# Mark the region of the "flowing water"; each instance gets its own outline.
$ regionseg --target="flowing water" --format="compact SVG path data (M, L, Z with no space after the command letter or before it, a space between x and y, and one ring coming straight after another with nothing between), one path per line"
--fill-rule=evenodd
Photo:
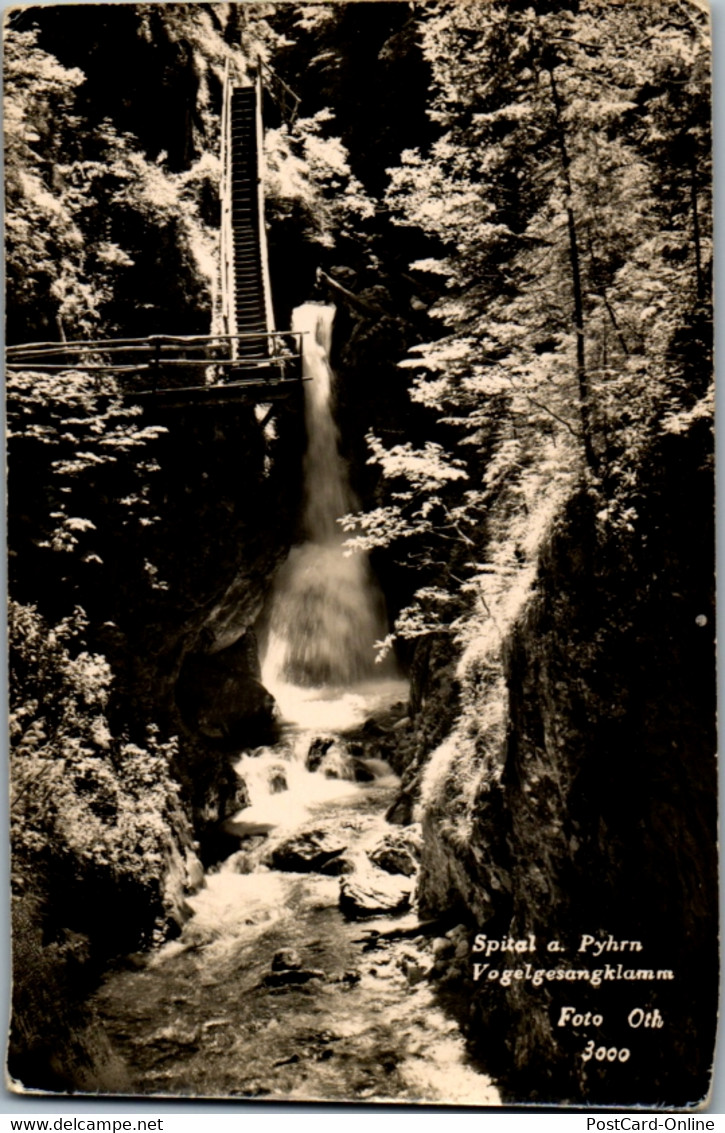
M348 877L391 876L373 868L368 853L396 831L383 817L400 785L390 766L365 743L346 749L335 737L376 719L377 735L392 737L405 712L406 682L375 665L374 642L386 633L383 602L364 556L345 557L337 518L354 508L332 411L332 375L328 361L334 308L309 303L295 312L294 329L305 331L307 450L305 465L304 543L293 549L277 581L271 604L262 679L276 698L285 725L278 745L240 754L236 770L246 783L250 804L225 823L226 832L239 837L239 850L207 875L204 888L188 901L193 913L179 939L146 956L130 958L107 977L91 1004L126 1072L124 1091L140 1094L204 1097L260 1097L295 1100L408 1100L496 1106L499 1095L484 1071L471 1062L456 1020L441 1001L431 974L431 939L412 910L355 920L340 911L341 888ZM344 848L344 877L296 870L278 857L290 839L313 829ZM316 764L310 763L311 745L322 736L332 745Z
M349 485L346 467L339 451L339 435L333 412L333 377L329 359L335 308L309 302L293 312L293 330L303 332L303 372L305 379L305 414L308 442L304 462L303 544L293 548L277 579L271 603L263 681L284 708L285 686L341 689L383 674L375 662L374 643L386 635L386 622L383 597L372 576L366 556L345 554L344 535L337 520L358 507Z
M146 1095L340 1101L386 1100L485 1105L500 1104L497 1090L481 1067L472 1062L452 1009L441 1002L435 982L427 978L432 945L413 912L356 921L346 919L339 908L340 877L284 871L263 863L268 848L311 819L332 827L345 841L354 862L390 828L382 815L396 792L396 780L388 769L367 784L326 779L280 758L279 752L268 751L259 756L251 792L269 824L282 820L267 836L240 838L240 850L207 877L205 887L189 901L194 914L178 940L111 973L94 997L93 1008L126 1072L125 1092ZM273 958L282 950L295 950L308 981L299 985L270 985ZM290 792L269 793L270 771L286 768ZM299 788L302 796L275 814L276 802Z

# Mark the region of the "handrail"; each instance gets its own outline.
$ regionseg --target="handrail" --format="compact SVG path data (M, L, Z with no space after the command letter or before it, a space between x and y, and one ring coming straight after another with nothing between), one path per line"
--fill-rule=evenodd
M302 335L310 332L275 329L264 218L262 95L261 65L254 74L236 75L227 58L224 74L221 128L222 179L220 188L221 218L220 259L222 308L220 333L201 335L176 335L154 334L142 337L33 342L6 346L5 355L7 371L85 372L144 376L143 386L157 386L165 380L185 380L177 371L192 368L198 371L187 378L200 384L178 392L221 390L246 384L264 388L304 381L302 370ZM239 266L235 252L236 226L246 226L255 239L258 262L252 272L246 259ZM253 127L253 143L248 154L233 152L232 118ZM249 166L243 190L234 179L234 170ZM294 98L293 119L300 99L275 75L283 90ZM169 393L173 390L143 389L134 394ZM234 94L241 87L251 88L250 96ZM263 309L256 329L260 290ZM256 303L248 302L248 290ZM239 331L237 321L248 329ZM179 375L172 379L172 367Z
M205 335L152 335L141 338L95 339L17 344L6 348L6 370L10 373L21 371L57 373L76 371L80 372L151 376L155 385L164 372L192 369L203 372L196 388L202 391L260 382L267 386L301 382L302 336L308 331L284 331L225 333ZM233 346L240 340L255 343L255 350L242 357L237 356ZM236 379L241 375L246 375L240 384Z
M156 345L173 344L206 345L214 343L235 340L253 340L263 338L272 338L277 339L292 338L297 339L309 331L262 331L233 334L222 333L207 335L151 335L139 338L95 339L63 341L41 341L6 346L6 355L44 350L50 353L66 352L81 349L97 349L114 350L120 348L150 349Z
M281 363L297 360L298 356L290 354L273 357L262 356L258 358L244 359L242 363L236 359L162 359L163 367L198 367L230 368L241 370L269 369ZM43 370L65 372L74 370L91 371L95 370L109 372L141 372L158 369L155 364L147 362L115 366L110 363L55 363L26 361L8 362L5 367L10 370Z

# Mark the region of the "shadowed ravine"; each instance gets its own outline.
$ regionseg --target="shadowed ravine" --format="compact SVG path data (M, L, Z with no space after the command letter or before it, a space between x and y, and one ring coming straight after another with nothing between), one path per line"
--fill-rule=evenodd
M245 785L248 804L224 824L225 834L239 838L239 849L207 875L205 887L189 901L193 912L180 939L110 975L93 1000L114 1050L128 1069L126 1089L136 1093L336 1100L387 1099L496 1104L499 1096L484 1072L470 1064L456 1018L436 999L432 931L419 928L413 911L418 829L393 827L384 818L400 783L364 731L390 732L405 715L408 688L391 666L376 666L374 645L385 633L384 603L364 556L345 556L337 518L356 507L338 449L338 433L332 412L332 374L328 362L334 308L309 303L295 312L293 326L305 332L307 450L302 544L293 548L277 579L268 608L263 680L275 697L285 726L279 744L241 753L235 769Z
M432 963L430 938L415 931L416 917L412 912L360 921L347 920L339 908L340 879L319 874L287 872L259 865L246 875L234 870L251 867L282 836L278 831L267 840L250 838L245 844L256 847L239 853L207 877L206 887L190 902L195 912L179 940L140 960L143 970L120 970L109 976L93 1002L114 1048L129 1068L128 1088L133 1093L335 1100L376 1099L419 1100L496 1105L499 1096L484 1072L469 1061L456 1019L437 1002L435 986L425 977ZM343 783L298 770L298 786L308 779L307 818L331 824L348 844L353 859L390 829L382 813L395 794L396 778L389 773L367 784ZM285 950L295 951L305 983L274 983L273 958ZM384 938L392 929L409 934Z
M263 673L265 684L279 700L280 686L346 686L382 673L375 663L374 643L385 636L386 628L383 597L373 578L365 555L344 553L344 536L337 519L358 509L338 447L339 434L333 414L333 377L329 361L334 313L333 306L307 303L293 311L293 329L303 333L303 372L305 376L305 417L308 442L304 462L303 542L293 548L276 581L268 613L267 647Z

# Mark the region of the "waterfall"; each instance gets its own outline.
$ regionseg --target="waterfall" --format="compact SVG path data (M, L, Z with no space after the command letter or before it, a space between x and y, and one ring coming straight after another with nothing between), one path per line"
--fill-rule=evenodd
M346 465L339 452L339 434L333 413L333 375L329 361L335 307L307 302L293 312L292 329L303 333L303 372L305 379L305 417L308 441L304 461L303 544L293 547L276 581L269 612L267 649L263 667L264 684L278 697L279 684L304 688L341 687L384 675L375 663L374 643L386 634L384 603L365 555L344 553L345 536L336 520L358 506L349 485Z

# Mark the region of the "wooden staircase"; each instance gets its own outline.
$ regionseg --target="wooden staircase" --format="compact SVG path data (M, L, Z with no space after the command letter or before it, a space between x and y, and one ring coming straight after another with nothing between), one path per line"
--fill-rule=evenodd
M268 266L261 165L263 146L261 109L262 93L260 76L253 84L237 84L226 72L222 124L221 246L222 250L222 320L224 333L245 336L234 349L241 364L267 350L273 352L274 340L269 338L275 331Z
M221 127L222 155L220 258L221 278L221 311L217 310L214 330L207 336L155 335L141 340L136 338L27 343L6 348L6 369L46 372L80 371L117 376L124 393L135 401L172 408L191 405L212 406L237 401L274 401L302 388L302 334L275 331L268 263L261 163L263 148L261 79L237 83L226 71Z
M261 220L259 209L259 182L256 116L257 91L253 88L236 87L231 90L230 123L230 180L234 286L232 300L236 333L260 332L263 337L269 330L265 300L260 234ZM260 353L265 347L264 339L248 338L239 343L238 354L240 360Z

